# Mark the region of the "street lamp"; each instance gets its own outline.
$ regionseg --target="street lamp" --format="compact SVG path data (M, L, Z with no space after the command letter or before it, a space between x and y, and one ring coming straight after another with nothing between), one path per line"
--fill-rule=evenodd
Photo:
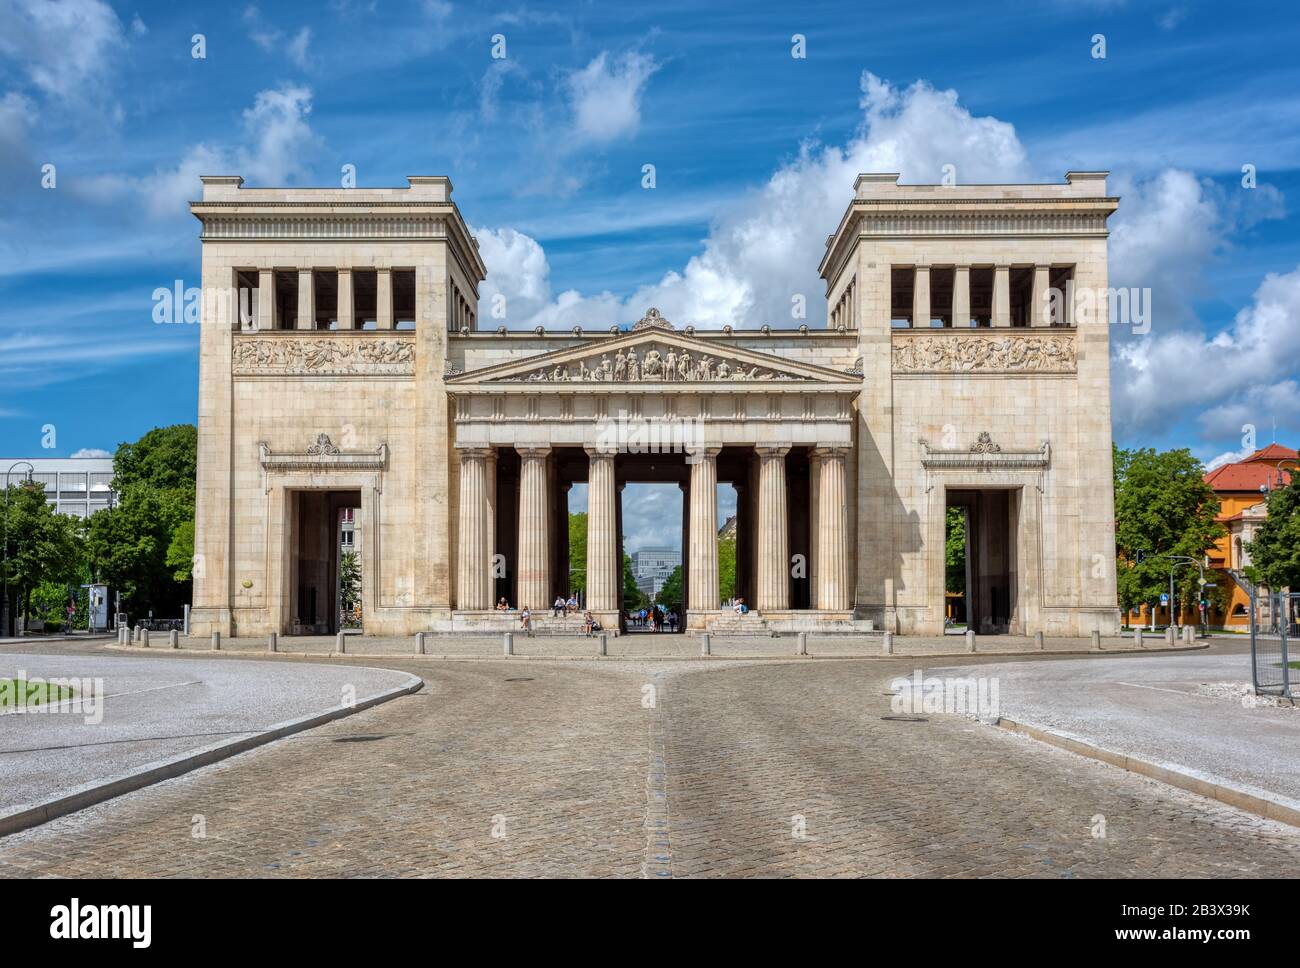
M1170 573L1169 596L1169 622L1170 626L1176 625L1174 607L1175 603L1174 592L1174 574L1177 568L1189 564L1195 564L1199 570L1199 587L1203 589L1206 585L1204 574L1204 561L1190 556L1172 555L1166 554L1155 557L1168 558L1172 563Z
M9 484L10 476L15 468L23 465L27 467L26 475L27 483L31 482L35 467L29 461L21 460L13 463L5 473L5 502L3 520L3 563L0 568L3 572L3 601L0 605L0 627L6 637L11 634L11 623L7 582L8 564L8 521L9 499Z

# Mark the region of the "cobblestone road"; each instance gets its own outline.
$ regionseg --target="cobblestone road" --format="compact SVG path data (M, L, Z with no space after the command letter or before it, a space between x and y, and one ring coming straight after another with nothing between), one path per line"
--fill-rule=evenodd
M424 675L428 687L416 694L0 841L0 874L10 876L978 876L1269 876L1300 870L1300 832L991 727L938 714L911 721L890 720L887 679L913 671L911 660L745 662L440 662L392 659L384 664ZM1091 836L1099 815L1105 818L1106 838Z

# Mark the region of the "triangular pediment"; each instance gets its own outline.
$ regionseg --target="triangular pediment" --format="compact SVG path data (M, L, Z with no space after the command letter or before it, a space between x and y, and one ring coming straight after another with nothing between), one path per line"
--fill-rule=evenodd
M596 338L563 349L509 361L455 375L446 379L449 389L459 385L580 383L594 388L603 384L630 385L766 383L860 384L860 376L733 345L731 341L714 340L660 328L644 328L616 336Z

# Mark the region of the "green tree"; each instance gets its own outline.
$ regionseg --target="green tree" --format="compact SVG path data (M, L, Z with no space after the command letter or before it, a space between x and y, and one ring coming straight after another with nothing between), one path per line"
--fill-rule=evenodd
M734 536L726 537L718 540L719 586L720 602L730 600L735 597L736 579L736 540Z
M945 588L947 592L965 595L966 585L966 512L960 507L948 507L946 518L945 571Z
M1186 448L1157 453L1154 449L1123 450L1116 447L1113 457L1116 525L1117 581L1120 604L1126 613L1140 605L1158 603L1160 594L1168 591L1172 555L1201 559L1225 530L1214 521L1220 506L1213 490L1204 480L1204 467ZM1194 596L1199 569L1180 568L1175 582L1183 588L1183 602Z
M120 592L127 609L138 614L178 615L189 597L194 557L194 516L197 438L193 425L176 425L149 431L135 443L121 443L114 457L114 489L118 496L115 507L97 512L90 520L87 545L92 575Z
M588 522L587 512L569 513L569 582L574 593L581 596L585 594L586 584L586 561Z
M339 558L339 587L340 603L344 624L354 625L353 616L354 610L359 602L361 591L361 570L359 556L354 552L345 552Z
M1288 588L1294 591L1300 590L1300 486L1293 475L1291 483L1270 492L1267 503L1267 518L1256 530L1254 540L1245 544L1253 563L1245 568L1246 575L1253 582L1266 586L1273 591Z
M655 597L655 603L663 606L667 609L684 609L685 601L683 594L683 580L682 568L680 565L675 567L662 584L658 593Z
M10 485L6 490L7 514L6 545L4 549L4 576L9 595L9 616L28 616L31 612L32 592L45 583L66 586L80 578L82 521L74 517L58 514L47 501L42 484L24 482Z

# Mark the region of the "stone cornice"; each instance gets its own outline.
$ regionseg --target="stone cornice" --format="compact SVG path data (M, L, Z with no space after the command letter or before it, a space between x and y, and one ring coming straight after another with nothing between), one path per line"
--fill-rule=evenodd
M1050 464L1050 444L1044 441L1038 450L1024 451L1004 450L992 440L989 432L982 432L974 444L966 449L932 449L927 441L922 438L919 442L922 452L921 464L928 470L952 468L993 470L1010 469L1044 469Z

